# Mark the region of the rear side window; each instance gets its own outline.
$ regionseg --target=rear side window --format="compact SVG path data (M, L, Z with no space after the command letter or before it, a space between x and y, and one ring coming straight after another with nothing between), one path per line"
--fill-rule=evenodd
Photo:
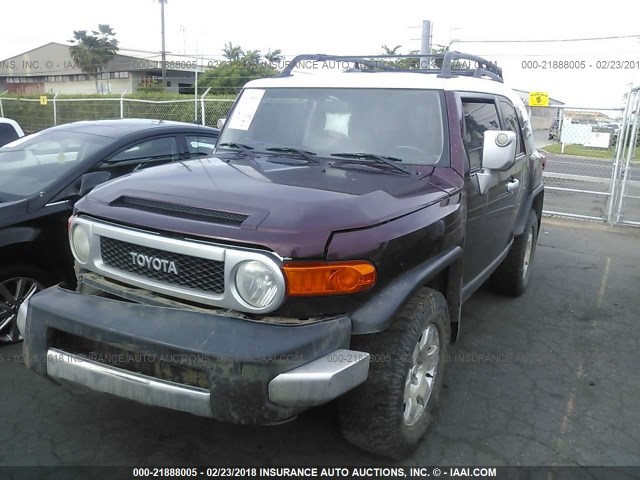
M216 144L217 138L210 136L186 136L187 147L189 156L204 156L212 154Z
M11 142L19 137L16 131L13 126L5 123L0 123L0 146L4 145Z
M172 160L177 160L178 153L177 144L175 137L165 137L148 140L130 147L111 158L110 162L130 161L152 159L166 158Z
M517 142L517 146L516 150L517 154L525 153L524 144L515 109L512 105L504 101L500 101L500 107L504 123L504 129L512 131L516 134Z
M463 138L470 164L470 169L472 170L481 168L484 135L485 130L500 130L500 125L497 110L494 102L489 101L471 100L463 99L462 102L464 117L464 127Z

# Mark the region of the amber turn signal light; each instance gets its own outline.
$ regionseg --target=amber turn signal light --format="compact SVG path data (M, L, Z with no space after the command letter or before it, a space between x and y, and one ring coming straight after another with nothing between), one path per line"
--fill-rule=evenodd
M299 262L286 264L282 267L287 281L287 294L291 296L308 296L350 294L359 292L370 288L375 284L377 276L375 267L371 263L364 261L346 261L325 263L317 262Z

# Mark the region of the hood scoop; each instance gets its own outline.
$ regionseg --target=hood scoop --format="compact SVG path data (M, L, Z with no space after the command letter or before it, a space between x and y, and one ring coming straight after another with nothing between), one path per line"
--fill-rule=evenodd
M153 213L207 222L229 225L239 226L250 216L244 214L184 205L156 200L139 198L130 196L121 196L110 204L113 206L122 207L145 211Z

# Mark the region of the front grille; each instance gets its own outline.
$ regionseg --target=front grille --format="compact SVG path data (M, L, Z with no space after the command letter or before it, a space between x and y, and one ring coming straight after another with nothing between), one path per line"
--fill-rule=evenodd
M101 252L102 260L106 266L172 285L194 289L211 293L220 294L224 293L224 262L217 261L175 253L138 245L106 237L100 237ZM136 260L145 257L144 267L140 265ZM147 263L146 259L157 259L158 261L151 260L151 266Z
M248 217L248 215L231 212L203 208L141 198L123 196L113 205L128 207L151 212L203 221L234 225L241 225Z

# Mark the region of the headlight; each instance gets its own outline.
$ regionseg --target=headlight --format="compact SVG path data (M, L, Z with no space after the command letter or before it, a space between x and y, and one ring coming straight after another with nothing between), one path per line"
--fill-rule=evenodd
M90 253L90 244L88 228L84 225L80 224L73 224L70 238L71 240L71 248L76 260L82 263L86 263L89 259Z
M258 309L262 309L267 307L273 303L278 292L277 279L276 274L272 268L261 262L256 260L242 262L237 269L235 277L235 285L238 293L242 299L248 304Z

